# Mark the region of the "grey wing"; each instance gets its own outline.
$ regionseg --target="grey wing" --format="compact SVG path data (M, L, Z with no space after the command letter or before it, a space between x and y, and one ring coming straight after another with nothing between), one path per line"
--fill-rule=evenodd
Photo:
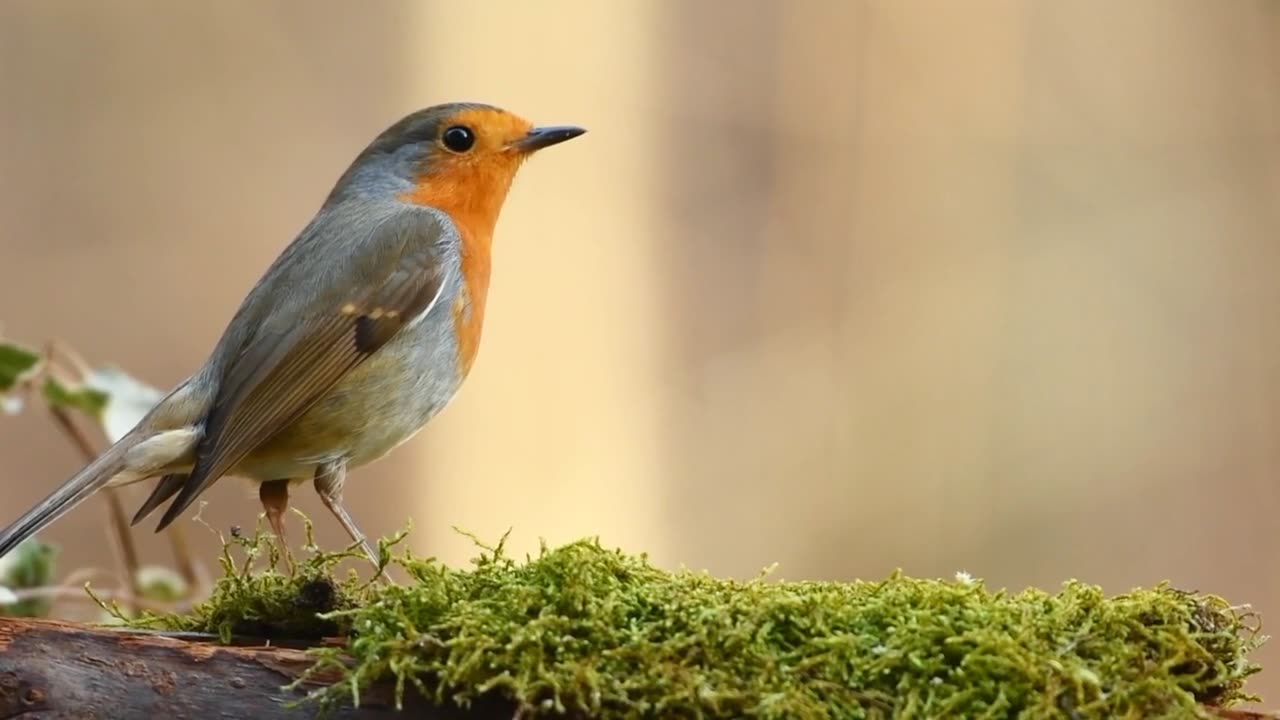
M352 254L334 260L341 266L320 268L302 281L317 284L304 290L312 294L304 309L287 304L264 312L261 328L228 364L205 424L205 432L196 450L195 465L157 527L157 532L172 522L198 495L245 456L303 414L349 372L389 342L402 328L430 310L438 299L447 281L447 268L439 253L441 236L451 231L445 221L426 208L405 207L380 222L366 240L351 242Z

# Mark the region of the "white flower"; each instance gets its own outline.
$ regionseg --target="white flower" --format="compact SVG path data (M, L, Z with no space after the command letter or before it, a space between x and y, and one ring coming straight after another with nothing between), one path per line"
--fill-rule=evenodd
M9 394L7 395L0 395L0 412L9 415L15 415L21 412L24 405L23 398L15 394Z
M121 370L113 367L96 369L84 381L85 386L103 392L109 397L101 419L104 431L110 442L114 443L126 434L164 397L164 393L157 389L139 381Z

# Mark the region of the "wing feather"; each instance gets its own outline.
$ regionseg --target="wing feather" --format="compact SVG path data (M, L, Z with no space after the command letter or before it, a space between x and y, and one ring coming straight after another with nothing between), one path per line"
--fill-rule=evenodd
M438 256L439 221L422 217L411 210L381 223L368 241L357 246L345 269L323 273L307 281L329 283L334 287L318 289L315 296L328 299L292 325L268 310L261 325L288 328L281 332L258 332L228 367L206 422L204 436L196 450L196 463L156 529L160 531L180 515L205 489L260 445L301 416L356 367L388 343L405 326L434 306L446 282L446 271Z

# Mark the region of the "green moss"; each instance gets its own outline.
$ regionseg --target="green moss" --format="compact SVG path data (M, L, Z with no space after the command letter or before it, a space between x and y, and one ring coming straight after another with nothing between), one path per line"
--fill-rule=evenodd
M1261 643L1252 617L1219 599L1162 586L1108 598L1096 587L1069 581L1055 594L1032 589L1016 594L988 591L980 582L913 579L896 574L880 582L773 582L763 578L742 582L655 568L645 559L581 540L518 562L497 548L484 548L469 570L451 569L431 559L396 557L413 581L402 585L366 584L353 577L331 582L333 608L318 627L314 611L301 598L350 553L313 553L295 575L252 571L224 556L225 575L213 597L188 618L145 618L146 624L227 633L275 628L302 634L350 633L346 665L335 650L317 650L317 669L338 669L348 680L319 693L322 700L355 695L375 681L394 681L402 691L409 684L436 700L465 703L494 692L523 704L524 716L838 718L1121 718L1194 717L1203 703L1226 707L1247 699L1242 682L1258 669L1246 656ZM263 553L258 540L232 540L251 556ZM382 543L387 560L395 540Z
M375 589L369 581L362 581L353 573L341 580L334 577L334 570L339 563L348 558L365 558L354 547L343 552L322 552L315 546L310 521L305 521L307 560L289 569L269 535L264 535L260 527L254 535L246 536L235 530L230 538L223 538L223 551L220 559L223 575L215 585L209 598L196 606L190 615L144 613L138 617L128 617L117 607L102 607L119 622L130 626L213 633L227 643L234 637L304 640L347 634L351 624L343 619L329 619L326 613L357 608L361 604L375 601ZM388 550L403 538L403 534L381 545ZM237 561L235 550L242 557ZM385 563L392 561L388 554Z

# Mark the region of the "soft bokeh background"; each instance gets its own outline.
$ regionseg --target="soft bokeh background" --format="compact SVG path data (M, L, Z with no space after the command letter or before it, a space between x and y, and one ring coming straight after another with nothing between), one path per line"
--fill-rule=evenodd
M1254 1L1085 0L1069 3L922 0L417 2L116 2L0 1L0 314L9 337L66 340L94 362L114 362L166 389L199 365L248 287L309 217L357 150L400 115L435 102L466 99L497 103L539 122L584 124L591 133L541 156L523 169L500 221L485 344L471 379L449 409L411 443L349 479L349 507L370 534L388 535L413 518L412 547L461 564L473 553L454 525L493 539L511 526L518 551L592 535L655 559L743 577L776 560L785 578L877 578L895 569L936 577L964 570L1010 590L1080 578L1116 592L1162 580L1223 595L1280 618L1277 525L1280 478L1280 2ZM7 522L79 466L79 457L40 412L0 420L0 521ZM44 538L63 546L64 568L112 562L101 500L61 520ZM216 526L252 525L259 506L244 483L229 480L210 491L204 517ZM308 491L295 503L317 520L323 544L345 539ZM145 526L139 534L148 562L166 562L166 545ZM1280 705L1280 673L1273 669L1253 686ZM207 559L216 540L194 523L188 533ZM1258 656L1280 666L1280 644Z

